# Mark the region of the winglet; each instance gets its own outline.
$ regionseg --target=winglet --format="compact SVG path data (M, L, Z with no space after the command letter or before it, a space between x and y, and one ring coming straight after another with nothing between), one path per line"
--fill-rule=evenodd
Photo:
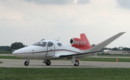
M92 52L95 51L100 51L106 46L119 37L125 33L126 32L121 32L117 34L102 42L90 49L90 53L92 50Z

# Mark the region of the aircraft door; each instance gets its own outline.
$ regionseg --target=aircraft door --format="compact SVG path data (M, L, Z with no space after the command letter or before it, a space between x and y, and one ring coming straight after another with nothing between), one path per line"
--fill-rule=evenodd
M48 42L47 47L47 57L53 57L55 53L55 47L54 43L50 42Z

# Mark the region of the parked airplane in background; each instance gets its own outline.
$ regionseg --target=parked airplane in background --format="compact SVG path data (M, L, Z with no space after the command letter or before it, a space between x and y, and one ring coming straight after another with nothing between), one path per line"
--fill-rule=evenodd
M80 34L80 38L74 38L70 40L71 46L67 46L58 41L50 40L42 40L30 46L19 49L14 51L12 54L18 57L24 58L27 59L24 63L25 66L28 66L29 64L30 59L43 59L45 64L47 65L51 65L51 60L54 59L63 58L67 58L72 59L72 61L74 65L75 66L79 66L79 58L80 58L88 54L99 52L107 45L119 37L123 34L125 33L123 32L121 32L117 34L104 41L97 45L93 47L92 48L85 34Z

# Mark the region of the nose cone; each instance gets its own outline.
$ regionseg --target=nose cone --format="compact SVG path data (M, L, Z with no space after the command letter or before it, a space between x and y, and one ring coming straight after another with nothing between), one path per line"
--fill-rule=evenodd
M19 53L19 50L16 50L12 52L12 54L16 54Z
M31 50L27 47L26 47L16 50L13 52L12 53L14 56L21 57L25 54L27 53L31 53Z
M14 51L15 52L11 53L15 55L18 54L31 53L33 49L34 48L29 47L25 47Z
M43 51L43 47L35 46L29 46L27 47L26 47L16 50L12 53L14 56L21 57L26 57L28 55L34 54L34 53Z
M17 49L19 50L15 50L14 52L11 53L15 56L16 56L21 53L22 53L21 49Z

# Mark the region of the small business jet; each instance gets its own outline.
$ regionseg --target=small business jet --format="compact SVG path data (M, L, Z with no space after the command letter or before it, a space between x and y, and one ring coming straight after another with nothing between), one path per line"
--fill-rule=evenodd
M18 57L24 58L27 60L24 63L25 66L28 66L30 61L30 59L43 59L45 64L49 66L50 64L51 66L51 60L54 59L65 58L72 59L72 64L73 62L74 66L79 66L79 58L81 58L87 55L87 54L98 53L96 52L101 52L103 48L113 41L125 33L123 32L121 32L111 37L104 41L93 47L92 48L85 34L84 33L80 34L80 38L74 38L70 40L70 42L71 46L67 46L58 41L50 40L44 40L44 39L30 46L19 49L14 51L12 54Z

